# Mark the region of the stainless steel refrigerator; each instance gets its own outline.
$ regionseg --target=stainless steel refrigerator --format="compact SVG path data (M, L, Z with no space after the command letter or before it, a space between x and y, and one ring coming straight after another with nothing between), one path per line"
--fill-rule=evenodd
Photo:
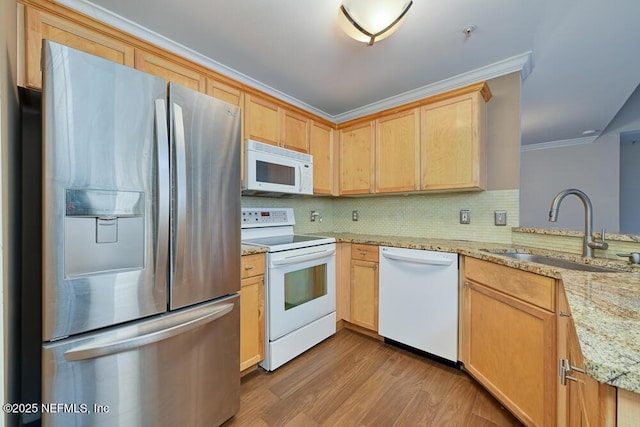
M239 384L240 194L240 108L144 73L46 40L43 46L43 274L42 423L46 426L217 426L235 414L239 406Z

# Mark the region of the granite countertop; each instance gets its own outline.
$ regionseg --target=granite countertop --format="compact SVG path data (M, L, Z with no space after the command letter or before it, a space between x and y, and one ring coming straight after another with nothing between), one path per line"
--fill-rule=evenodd
M323 233L336 238L338 242L370 244L427 250L454 252L562 280L566 293L583 355L586 373L598 381L640 394L640 267L630 265L623 261L603 259L586 260L576 255L515 245L456 240L367 235L343 233ZM515 251L550 256L622 270L608 273L575 271L501 256L500 251Z
M247 255L263 253L266 253L268 249L265 247L242 244L241 245L241 254L242 256Z

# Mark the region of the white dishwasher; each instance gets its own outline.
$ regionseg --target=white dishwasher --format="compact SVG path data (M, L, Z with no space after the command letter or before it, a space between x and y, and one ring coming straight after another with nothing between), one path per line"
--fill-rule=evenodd
M458 255L454 253L387 247L380 247L379 258L379 335L394 341L457 363L458 357Z

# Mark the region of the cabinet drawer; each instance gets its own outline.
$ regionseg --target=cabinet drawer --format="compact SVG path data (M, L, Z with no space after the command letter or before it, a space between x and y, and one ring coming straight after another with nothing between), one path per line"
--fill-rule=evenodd
M241 278L254 277L252 276L264 275L265 269L264 254L254 254L252 255L246 255L241 257Z
M374 262L378 262L378 246L374 245L358 244L352 244L351 251L351 258L354 259Z
M468 256L465 261L465 276L466 278L524 301L550 311L555 311L555 279L490 262L476 259Z

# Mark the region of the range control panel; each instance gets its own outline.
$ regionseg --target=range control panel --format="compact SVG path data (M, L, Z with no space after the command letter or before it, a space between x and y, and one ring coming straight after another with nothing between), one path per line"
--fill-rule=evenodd
M241 219L241 224L242 228L280 226L295 225L295 220L293 210L292 208L242 208Z

